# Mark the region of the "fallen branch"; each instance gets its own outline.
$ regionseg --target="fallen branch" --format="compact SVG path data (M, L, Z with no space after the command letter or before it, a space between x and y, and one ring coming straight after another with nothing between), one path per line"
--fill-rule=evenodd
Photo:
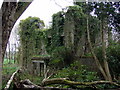
M26 88L39 88L41 87L33 83L28 79L24 79L26 80L21 80L20 83L19 87Z
M101 81L87 82L78 82L70 81L65 78L55 78L53 79L48 79L43 81L41 85L44 86L55 84L59 84L72 85L70 86L77 85L81 85L88 86L92 86L100 84L110 84L115 86L120 87L120 85L114 82L108 81Z
M16 74L18 73L19 69L15 71L12 75L10 79L7 83L5 88L4 89L4 90L8 90Z
M16 88L16 90L18 89L18 90L24 90L24 89L33 89L36 90L37 89L37 90L53 90L54 89L54 90L69 90L69 89L57 88L57 87L41 87L41 86L39 86L33 83L29 79L21 80L18 87ZM71 89L70 90L71 90Z

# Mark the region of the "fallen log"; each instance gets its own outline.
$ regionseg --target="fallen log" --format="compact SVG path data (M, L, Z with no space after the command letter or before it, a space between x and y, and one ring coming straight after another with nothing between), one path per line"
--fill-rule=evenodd
M68 89L54 87L42 87L35 84L28 79L24 79L26 80L21 80L19 83L18 87L14 88L17 90L22 90L26 89L29 90L27 89L40 90L73 90L75 89L70 89L66 88Z
M28 79L24 79L26 80L21 80L19 85L20 89L21 87L24 88L39 88L41 87L33 83Z
M65 78L56 78L52 79L48 79L43 81L42 82L41 86L45 86L55 84L63 84L73 86L73 85L77 85L90 86L94 86L100 84L108 84L113 85L119 87L120 87L120 85L115 82L107 81L101 81L87 82L78 82L70 81Z
M19 69L17 69L12 75L10 78L10 79L7 83L5 88L4 89L4 90L8 90L9 89L12 82L16 74L18 73Z
M93 89L97 88L96 85L103 84L109 84L117 86L119 89L120 87L120 85L114 82L106 81L101 81L87 82L78 82L70 81L65 78L55 78L53 79L49 79L42 81L42 85L40 86L37 85L33 83L28 79L22 80L19 82L19 87L16 88L18 89L22 89L20 88L25 89L25 88L28 89L46 89L44 90L48 89L63 90L68 90L68 87L67 89L54 87L46 87L44 86L56 84L61 84L68 85L74 88L81 88L81 87L76 87L78 86L82 86L83 89L84 88L89 88ZM75 90L70 88L69 88L69 90Z

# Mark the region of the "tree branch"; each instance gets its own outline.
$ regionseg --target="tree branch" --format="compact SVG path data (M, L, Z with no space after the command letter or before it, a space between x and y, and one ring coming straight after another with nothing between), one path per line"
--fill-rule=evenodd
M70 81L65 78L56 78L52 79L45 80L42 82L42 86L45 86L55 84L59 84L72 85L70 86L74 85L78 85L91 86L101 84L110 84L115 86L120 87L120 85L114 82L108 81L101 81L87 82L78 82Z

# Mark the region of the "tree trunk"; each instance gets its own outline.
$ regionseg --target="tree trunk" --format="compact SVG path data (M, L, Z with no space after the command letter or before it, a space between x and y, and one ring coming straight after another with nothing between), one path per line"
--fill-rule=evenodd
M102 39L102 48L103 60L105 71L107 76L107 80L112 81L112 78L110 73L108 64L107 60L106 49L106 44L105 37L104 24L103 20L102 19L101 25Z
M29 5L31 2L3 2L2 6L1 10L2 8L2 34L3 32L2 37L2 41L5 41L3 42L2 43L2 49L3 53L2 54L2 58L4 58L5 51L7 46L8 40L10 36L11 31L15 23L20 16L25 10ZM24 5L21 5L22 4Z
M1 90L2 86L2 60L3 62L2 57L2 10L0 10L0 90Z
M88 15L87 18L87 37L90 49L96 63L98 67L98 68L102 74L105 79L106 80L107 80L107 76L99 61L95 54L93 49L92 46L90 38L89 26L88 19Z
M17 20L24 11L29 5L31 2L26 2L24 6L20 7L20 5L18 8L18 4L19 5L22 3L20 2L16 3L18 2L3 2L0 12L0 90L2 87L2 74L1 76L2 72L2 68L3 60L5 52L7 45L8 40L10 35L10 33L12 29L12 28Z

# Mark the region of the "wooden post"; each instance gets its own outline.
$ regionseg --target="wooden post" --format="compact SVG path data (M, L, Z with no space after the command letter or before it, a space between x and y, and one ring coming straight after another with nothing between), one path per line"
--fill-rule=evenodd
M46 63L44 61L44 77L47 78L46 75Z
M39 75L39 70L40 72L39 67L39 62L35 62L37 63L37 75Z
M2 57L2 10L0 10L0 90L2 90L2 66L3 62Z
M41 63L39 63L39 74L41 77Z

